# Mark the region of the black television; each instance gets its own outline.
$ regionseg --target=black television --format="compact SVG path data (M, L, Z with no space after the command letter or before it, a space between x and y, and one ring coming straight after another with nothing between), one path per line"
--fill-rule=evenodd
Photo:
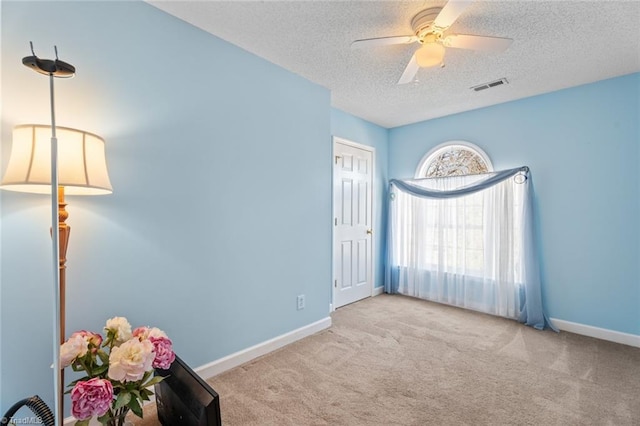
M162 425L167 426L183 425L188 426L218 426L222 425L219 399L219 395L177 355L175 359L168 370L156 369L155 374L166 378L159 383L154 385L158 419Z

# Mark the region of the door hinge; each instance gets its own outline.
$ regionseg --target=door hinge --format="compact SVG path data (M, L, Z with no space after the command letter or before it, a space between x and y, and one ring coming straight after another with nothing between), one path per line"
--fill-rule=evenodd
M337 288L337 280L338 279L334 280L334 287Z
M338 219L336 218L334 218L334 226L337 226L338 222Z
M342 158L342 156L336 155L335 158L335 164L338 164L338 160Z

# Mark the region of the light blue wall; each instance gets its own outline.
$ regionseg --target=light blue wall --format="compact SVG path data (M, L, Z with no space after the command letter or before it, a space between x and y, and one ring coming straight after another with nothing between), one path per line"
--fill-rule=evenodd
M24 68L19 61L29 54L28 41L33 40L39 57L53 58L52 45L58 45L61 57L79 68L76 78L56 81L58 124L92 131L105 137L114 195L69 199L71 242L68 255L68 331L83 328L99 330L108 316L126 315L134 325L149 324L164 328L174 339L176 350L194 367L326 317L330 300L331 134L376 148L377 227L383 230L387 178L412 176L419 159L434 145L453 139L470 140L485 149L499 169L525 164L532 168L537 194L545 299L552 317L640 335L640 232L639 113L640 79L638 74L404 127L387 130L330 107L328 91L169 16L142 2L2 2L2 80L1 159L3 172L9 155L12 126L24 122L48 123L47 79ZM48 198L0 191L0 386L0 412L19 398L38 393L51 405L51 279ZM295 310L295 295L306 293L306 310ZM376 274L376 285L382 285L382 261ZM383 231L376 242L382 254Z
M640 73L617 78L407 126L391 129L389 141L389 177L394 178L412 177L419 161L430 148L448 140L466 140L478 145L488 153L496 169L527 165L531 168L535 187L542 269L544 299L550 317L613 330L640 335L640 147Z
M374 182L374 240L376 260L375 261L376 269L374 274L375 280L374 287L383 287L384 279L384 256L386 245L385 233L386 215L387 207L386 200L388 176L388 130L384 128L335 108L331 108L331 131L332 135L375 148L376 160Z
M67 279L67 330L88 329L100 331L108 317L126 315L134 326L148 324L163 328L173 338L176 351L195 367L327 317L330 303L331 261L331 168L330 95L327 90L214 37L141 2L2 2L2 171L6 170L13 126L24 122L48 123L48 79L22 66L20 58L29 55L29 40L33 40L38 56L52 59L54 43L59 47L60 59L73 63L78 71L73 80L56 80L58 124L87 130L104 136L114 194L100 197L68 197L71 229ZM0 296L1 329L0 412L19 399L37 393L52 405L51 342L51 272L48 197L0 191L2 236ZM296 311L297 294L306 294L306 309Z

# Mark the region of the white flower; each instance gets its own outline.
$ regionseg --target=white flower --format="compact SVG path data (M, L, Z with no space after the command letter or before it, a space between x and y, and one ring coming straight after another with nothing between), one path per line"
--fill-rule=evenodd
M125 317L115 317L107 320L105 328L108 331L114 333L116 346L117 345L127 341L131 339L132 335L131 326Z
M68 340L61 345L60 350L60 364L61 368L67 367L72 364L77 357L81 357L85 355L88 349L88 341L81 335L75 335L71 336Z
M121 381L125 382L130 381L137 381L141 379L146 371L150 371L155 357L153 344L148 340L131 339L125 342L118 347L113 348L109 357L109 362L108 377L113 380Z

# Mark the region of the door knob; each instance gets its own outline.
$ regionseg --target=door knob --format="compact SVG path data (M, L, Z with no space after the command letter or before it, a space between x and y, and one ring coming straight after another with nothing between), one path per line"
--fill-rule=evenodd
M365 232L370 235L374 234L373 233L373 230L371 229L369 229Z

